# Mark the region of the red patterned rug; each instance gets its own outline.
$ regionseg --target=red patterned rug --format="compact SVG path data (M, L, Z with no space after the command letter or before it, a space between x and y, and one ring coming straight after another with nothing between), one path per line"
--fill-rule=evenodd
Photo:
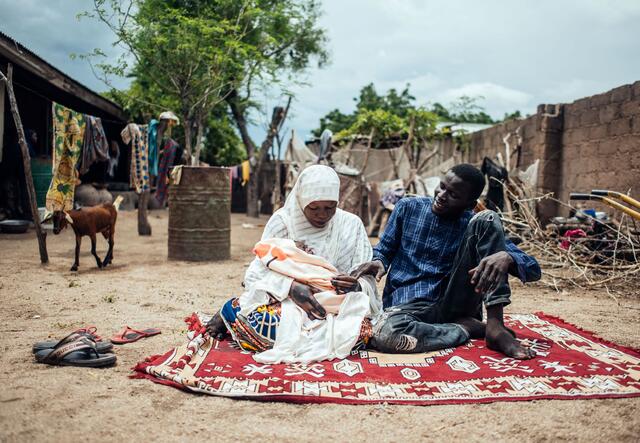
M355 352L347 359L308 364L288 364L268 365L257 363L248 352L241 351L230 341L205 340L200 333L204 319L194 315L186 319L190 325L189 342L162 355L150 357L137 365L133 377L142 378L194 392L245 399L307 403L330 402L356 404L388 403L422 405L546 399L575 399L632 397L640 396L640 352L610 343L559 319L540 313L508 316L506 322L538 355L535 359L524 361L513 360L486 348L483 340L474 340L461 347L422 354L383 354L367 350Z

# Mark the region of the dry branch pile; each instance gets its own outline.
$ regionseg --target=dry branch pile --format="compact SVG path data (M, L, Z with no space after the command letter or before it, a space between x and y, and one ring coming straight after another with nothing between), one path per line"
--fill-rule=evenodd
M640 228L635 221L626 215L612 211L612 218L599 219L586 214L579 209L555 199L550 195L536 195L517 179L509 178L505 193L505 210L502 215L505 229L508 235L517 242L521 249L537 258L543 270L541 283L557 290L567 287L574 287L582 289L598 288L606 290L609 295L615 299L617 294L640 295ZM543 229L535 215L536 203L544 199L552 199L579 216L566 219L556 218ZM569 238L564 235L570 230L583 230L586 236ZM561 247L563 240L566 249Z

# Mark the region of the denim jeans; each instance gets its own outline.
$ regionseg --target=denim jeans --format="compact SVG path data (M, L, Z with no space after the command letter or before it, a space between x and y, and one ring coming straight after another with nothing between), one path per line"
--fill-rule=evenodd
M476 293L470 281L469 270L475 268L483 258L505 250L505 236L499 216L495 212L487 210L475 215L471 220L464 234L464 238L457 252L445 291L437 301L429 301L423 298L418 298L406 303L388 308L374 330L374 334L369 346L380 351L390 353L418 353L459 346L469 340L469 333L461 326L452 322L461 317L473 317L482 321L482 306L509 305L511 292L506 276L494 291L483 295Z

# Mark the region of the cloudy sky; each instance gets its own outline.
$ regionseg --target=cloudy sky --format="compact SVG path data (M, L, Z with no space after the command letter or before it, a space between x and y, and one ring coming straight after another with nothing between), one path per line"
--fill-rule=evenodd
M305 79L309 86L292 88L297 93L288 127L304 135L318 125L319 118L335 107L349 113L354 107L353 98L364 84L374 82L380 93L392 87L401 88L408 82L420 105L439 101L446 104L462 95L483 96L482 105L494 118L515 110L532 114L539 103L568 102L640 79L640 1L636 0L458 0L323 0L324 15L320 24L328 30L331 64L322 70L312 69ZM89 0L0 0L0 30L13 37L63 71L88 86L98 91L106 89L93 75L85 61L69 59L69 54L86 52L96 47L107 50L113 38L103 26L87 20L77 21L74 15L91 4ZM277 98L265 96L262 100L266 110L276 104ZM253 133L259 140L263 119L258 115Z

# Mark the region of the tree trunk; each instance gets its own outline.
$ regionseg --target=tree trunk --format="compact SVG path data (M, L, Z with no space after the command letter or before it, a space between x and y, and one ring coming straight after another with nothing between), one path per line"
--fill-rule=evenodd
M139 194L138 205L138 232L140 236L150 236L152 233L151 227L148 221L148 207L150 196L150 189Z
M244 113L245 110L235 89L227 95L226 100L230 108L237 125L247 152L251 167L252 168L247 189L247 216L255 218L259 218L259 178L262 164L265 162L276 135L280 129L285 119L289 109L291 101L290 96L286 108L278 107L274 108L271 121L268 132L265 139L261 145L260 150L256 152L255 144L248 134L247 122Z
M247 152L247 158L251 159L255 152L255 144L249 135L248 130L248 125L244 113L244 109L240 101L237 91L234 89L227 95L226 100L229 106L239 131Z
M194 157L193 166L198 166L200 162L201 149L204 142L203 138L204 136L204 126L202 118L198 118L196 123L197 127L197 133L195 143L195 152Z
M9 98L11 111L13 116L18 135L18 139L21 150L25 177L32 216L37 236L41 263L44 264L48 263L48 255L46 247L46 233L43 232L42 228L36 200L36 196L31 169L29 152L26 144L24 132L14 93L12 81L13 68L10 62L7 67L7 77L0 71L0 79L5 83ZM4 106L3 102L0 106Z
M182 117L185 118L184 123L185 145L185 151L187 155L187 165L192 165L193 161L192 140L192 135L191 120L187 117Z

